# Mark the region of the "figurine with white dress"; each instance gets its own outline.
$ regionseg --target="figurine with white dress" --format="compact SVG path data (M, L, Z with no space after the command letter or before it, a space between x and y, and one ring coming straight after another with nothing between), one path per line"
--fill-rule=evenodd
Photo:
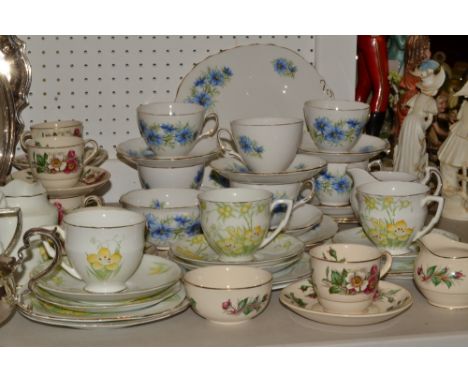
M445 72L438 62L431 60L424 60L414 73L422 79L417 85L420 92L411 98L407 103L410 109L403 123L398 139L398 144L395 148L394 157L394 171L399 171L409 173L420 178L424 177L425 169L428 164L428 155L426 151L426 131L432 123L434 115L438 113L437 104L434 98L445 79Z
M442 195L446 198L442 215L447 218L457 220L468 220L468 197L467 193L468 175L468 82L466 82L462 89L453 95L458 96L464 96L465 98L458 114L458 121L451 125L449 135L438 151L438 155L443 183Z

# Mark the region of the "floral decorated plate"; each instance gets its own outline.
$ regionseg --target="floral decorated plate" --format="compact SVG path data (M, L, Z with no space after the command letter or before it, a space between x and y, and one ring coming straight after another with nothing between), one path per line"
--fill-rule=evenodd
M78 184L72 187L66 188L61 188L49 190L47 192L48 196L52 198L65 198L90 194L108 182L111 176L110 172L102 168L91 166L86 166ZM11 174L13 179L20 179L29 182L34 182L33 176L30 170L26 169Z
M326 161L318 156L302 154L298 154L286 171L275 173L253 173L242 163L236 159L230 158L222 158L211 161L210 166L217 172L230 180L247 183L266 184L282 184L299 182L310 179L321 171L326 167Z
M63 299L47 292L42 289L37 287L33 289L34 295L39 301L56 307L79 312L100 313L106 313L111 312L116 313L142 309L155 305L169 298L179 292L182 287L181 281L176 283L176 284L165 290L157 294L133 300L122 301L122 302L106 304L89 302L76 300Z
M298 117L303 118L303 104L310 99L327 99L333 97L333 92L327 88L325 80L321 77L313 66L297 53L289 49L273 45L254 44L236 47L211 56L195 66L182 81L177 92L176 101L197 103L218 114L220 128L230 128L230 123L233 119L263 116L280 117Z
M145 254L138 269L126 283L128 288L126 290L116 293L108 293L104 294L92 293L84 290L84 282L73 277L61 268L57 268L53 272L38 280L36 285L47 292L63 299L67 299L94 302L109 302L122 301L140 298L153 295L166 289L174 285L180 278L182 274L181 270L177 264L161 257ZM37 272L43 269L49 265L49 261L41 264L31 272Z
M309 231L297 237L300 240L308 247L321 242L329 239L333 237L337 233L339 228L337 223L330 216L324 215L320 224L314 227Z
M190 153L184 156L163 158L157 157L154 153L146 144L143 138L133 138L118 145L116 149L119 156L132 167L136 167L139 162L143 166L159 168L174 168L192 166L208 162L217 157L219 153L215 142L207 139L203 140L194 147Z
M371 159L380 153L389 149L390 147L388 142L380 138L365 134L361 136L355 146L348 152L336 153L338 152L325 152L318 149L311 139L304 139L305 134L304 133L302 142L299 149L299 152L319 156L331 163L350 163L359 162Z
M280 300L287 308L300 315L311 320L326 324L348 326L357 326L375 324L388 320L400 314L409 308L413 304L413 299L409 291L398 285L384 281L380 281L378 291L374 297L374 301L370 307L363 313L359 314L341 314L325 312L319 303L313 290L311 283L308 279L304 279L283 289L280 295Z
M29 162L26 154L22 154L15 157L13 161L13 166L19 170L22 170L30 168ZM108 157L108 151L103 148L99 148L96 157L91 161L89 165L96 167L99 167ZM85 153L90 149L86 148L85 149Z
M254 259L246 262L226 262L219 260L219 255L210 247L202 233L191 238L183 239L173 244L170 249L171 253L178 259L191 263L197 266L222 265L230 264L255 266L264 268L266 265L282 264L300 255L304 250L304 244L299 240L292 236L285 234L280 234L270 243L263 248L257 251L254 255Z
M20 296L17 305L19 312L27 318L34 321L51 325L78 328L112 328L133 326L156 321L170 317L183 311L188 308L189 302L186 296L185 289L181 288L179 292L158 304L142 309L126 312L91 313L87 312L79 312L62 308L42 302L26 290L20 291Z

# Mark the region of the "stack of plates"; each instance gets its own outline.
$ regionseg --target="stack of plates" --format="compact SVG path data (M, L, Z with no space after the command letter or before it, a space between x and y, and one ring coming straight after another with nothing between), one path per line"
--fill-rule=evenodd
M310 271L308 256L304 254L304 243L300 240L290 235L285 234L281 234L265 247L254 254L253 260L240 262L229 262L221 261L218 254L210 247L203 235L199 235L179 241L171 246L168 257L175 262L187 270L191 270L201 267L215 265L241 265L261 268L273 273L273 289L278 289L283 287L291 282L308 275Z
M139 267L135 273L127 282L127 290L115 293L95 293L87 292L84 288L84 282L73 277L60 267L36 282L32 291L25 289L21 290L19 294L18 310L26 317L34 321L53 325L80 328L109 327L126 327L155 321L172 316L186 309L189 304L184 288L180 280L182 272L178 265L171 261L160 257L145 254ZM41 264L33 270L32 274L36 274L49 266L50 261Z

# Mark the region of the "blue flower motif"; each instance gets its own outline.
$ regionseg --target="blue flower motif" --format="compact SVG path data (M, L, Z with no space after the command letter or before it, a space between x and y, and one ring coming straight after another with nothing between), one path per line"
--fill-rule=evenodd
M351 183L347 177L340 177L342 178L334 179L332 182L332 187L336 192L341 193L348 192L351 188Z
M249 153L253 151L252 142L249 137L245 136L240 136L239 141L239 145L241 150L246 153Z
M361 129L361 125L359 121L355 119L350 119L345 122L353 129Z
M329 141L333 143L340 143L345 137L343 130L336 126L330 125L332 126L328 126L325 130L324 137L325 141Z
M160 125L160 128L167 133L171 133L176 130L173 124L165 123L164 123Z
M184 127L176 132L175 137L176 141L181 144L183 145L190 142L194 139L194 135L192 131L187 127Z
M139 120L138 123L139 130L142 135L145 136L147 133L148 129L147 125L143 120Z
M222 86L224 83L224 77L223 73L219 70L218 69L214 69L210 71L209 76L209 83L214 86Z
M285 73L288 68L288 63L285 59L281 58L277 58L273 63L274 70L279 74L281 75Z
M151 208L160 209L164 208L164 202L162 202L156 199L157 200L153 200L150 206Z
M326 171L322 173L321 176L322 177L326 180L330 180L333 179L333 175L332 175Z
M204 167L201 167L197 172L197 173L193 181L198 186L201 182L203 178L204 172Z
M322 190L322 182L318 179L320 178L318 178L314 180L315 186L315 191L319 191Z
M265 151L264 150L263 146L257 146L259 145L255 146L254 145L254 149L255 153L260 154L261 154Z
M202 76L195 80L194 86L195 85L197 87L203 87L205 85L206 81L206 77Z
M176 215L174 218L175 221L178 225L183 226L184 226L190 222L191 220L188 216L182 215Z
M211 97L208 93L204 92L201 92L196 94L189 100L191 103L195 103L200 105L204 107L205 108L209 108L212 104L213 102Z
M201 233L201 226L199 221L197 220L192 220L190 224L186 227L185 232L188 236L193 236L197 235Z
M148 130L148 131L145 137L148 144L151 145L160 146L164 141L162 136L152 130Z
M151 214L146 214L146 217L150 234L153 239L161 240L165 240L169 239L172 235L172 229L168 226L162 223L158 220Z
M328 118L324 117L318 117L320 118L316 118L313 124L314 128L323 135L326 129L331 127L333 126L330 122Z
M222 69L222 73L227 77L231 77L233 74L232 70L228 67L223 67Z

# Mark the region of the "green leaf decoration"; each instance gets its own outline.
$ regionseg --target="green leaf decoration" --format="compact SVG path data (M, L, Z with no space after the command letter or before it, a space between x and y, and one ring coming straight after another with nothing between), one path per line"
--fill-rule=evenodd
M340 285L343 283L343 279L340 273L336 271L332 270L331 275L331 281L333 285Z
M342 288L338 286L334 285L329 288L329 293L334 294L339 294L341 292Z
M436 268L435 264L434 266L428 267L426 272L427 276L432 276Z
M437 286L441 283L441 281L440 277L434 276L433 275L431 279L434 285Z
M452 284L453 285L452 281L445 279L443 281L448 288L451 288Z

